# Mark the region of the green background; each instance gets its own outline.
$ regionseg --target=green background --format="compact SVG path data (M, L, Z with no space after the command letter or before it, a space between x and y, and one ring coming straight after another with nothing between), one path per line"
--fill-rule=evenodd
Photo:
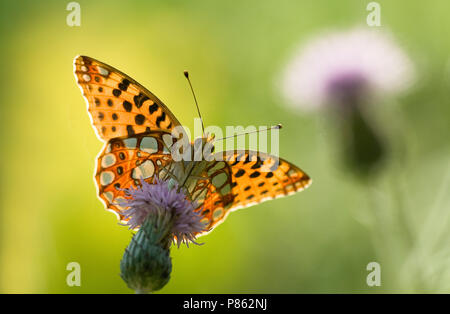
M85 103L75 82L72 61L78 53L91 56L115 67L130 75L161 98L184 125L192 127L196 111L182 71L189 68L206 125L283 125L280 135L280 156L298 165L313 177L313 185L304 192L236 212L210 234L200 239L202 246L172 248L173 276L161 293L285 293L450 292L448 236L450 212L449 184L450 128L450 44L448 40L450 3L446 1L380 1L382 28L390 29L414 61L419 80L406 96L377 106L376 118L394 152L380 175L367 188L341 167L333 137L333 123L322 113L298 114L286 106L276 83L295 49L304 39L324 30L365 25L367 1L174 1L78 1L81 6L81 27L69 27L66 23L68 1L2 1L0 5L2 83L0 87L1 142L0 215L0 293L131 293L119 276L119 262L132 233L118 224L115 216L105 211L97 198L93 181L94 160L102 145L90 125ZM368 287L366 265L373 260L381 264L382 287ZM81 287L68 287L66 265L73 260L81 265Z

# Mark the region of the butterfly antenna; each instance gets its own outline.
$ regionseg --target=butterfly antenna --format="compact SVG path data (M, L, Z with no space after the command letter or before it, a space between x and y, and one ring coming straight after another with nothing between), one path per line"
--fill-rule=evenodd
M217 139L214 141L226 140L224 139L233 138L239 136L246 135L254 133L258 133L260 132L267 131L275 129L281 129L282 127L281 123L276 125L269 128L257 130L249 132L238 134L236 134L232 136L228 136L223 138Z
M202 132L204 136L204 126L203 121L198 104L194 90L192 84L190 80L188 71L185 70L184 72L184 76L185 76L189 84L191 91L193 95L196 106L201 123L202 127Z

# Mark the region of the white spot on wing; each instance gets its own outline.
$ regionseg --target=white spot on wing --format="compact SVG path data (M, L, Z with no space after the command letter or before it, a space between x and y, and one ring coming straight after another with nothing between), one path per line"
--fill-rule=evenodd
M84 81L89 82L91 79L91 77L87 74L83 74L82 77Z
M150 177L153 176L155 168L153 163L151 160L147 160L140 165L140 166L133 169L132 178L135 179L145 179Z
M116 158L114 154L107 154L105 155L104 155L101 162L101 166L104 168L110 167L116 163Z
M158 151L158 144L157 140L153 137L144 137L141 142L140 145L140 149L145 152L150 154L154 153Z
M123 140L125 147L129 149L133 149L136 148L137 143L137 139L135 138L128 138Z
M101 172L100 177L100 181L101 185L105 186L110 184L114 179L114 173L111 171L103 171L105 172Z
M102 76L106 76L109 75L109 71L106 69L100 66L98 66L98 70L99 72Z
M213 213L213 220L217 220L218 219L222 216L223 212L223 208L217 208Z
M114 195L111 191L109 191L104 193L103 192L103 196L110 202L112 202Z
M212 178L212 184L217 188L221 187L227 180L227 178L228 178L226 173L222 172L223 173L218 174Z

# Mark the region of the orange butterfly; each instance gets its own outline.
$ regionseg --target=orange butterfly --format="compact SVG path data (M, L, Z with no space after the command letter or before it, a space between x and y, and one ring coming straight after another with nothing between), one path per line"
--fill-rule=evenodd
M173 161L170 149L176 140L172 135L172 129L182 126L169 109L152 93L127 75L108 65L86 56L77 56L74 61L74 70L76 79L87 102L89 115L98 137L106 143L97 158L95 178L99 197L104 203L107 209L117 214L120 220L124 221L124 216L119 212L125 209L118 205L125 195L124 189L138 186L141 178L152 184L154 178L166 179L175 178L184 186L189 198L197 204L196 211L200 211L205 230L211 230L225 219L228 213L239 208L246 207L271 199L290 195L305 188L311 184L311 179L299 168L288 162L274 157L264 153L247 150L217 153L223 158L216 158L212 161ZM205 143L211 142L211 137L201 139Z

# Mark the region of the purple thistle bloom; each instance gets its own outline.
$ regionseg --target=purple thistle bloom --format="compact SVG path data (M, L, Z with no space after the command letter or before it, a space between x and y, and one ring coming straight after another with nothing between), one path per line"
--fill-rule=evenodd
M195 241L195 234L205 231L204 225L200 222L201 216L198 212L194 212L194 204L186 198L185 194L179 190L177 183L172 187L169 186L169 181L155 179L155 184L150 184L141 179L141 187L124 189L128 198L118 204L128 208L120 212L128 219L126 224L131 229L139 228L144 222L146 218L150 215L160 216L169 213L171 216L171 224L170 235L175 239L178 247L184 242L188 247L188 241L198 245Z
M346 105L349 100L367 104L370 98L378 99L404 91L411 86L415 78L415 72L411 60L403 51L390 34L382 31L358 27L344 31L333 32L316 37L302 45L287 66L282 78L281 87L283 93L289 104L299 109L311 110L336 104Z
M380 131L380 127L372 120L368 106L375 106L386 101L390 97L405 91L415 82L415 70L409 57L390 34L380 29L370 29L366 27L358 27L352 29L330 32L314 38L302 45L288 64L280 80L282 93L289 105L301 110L328 110L327 115L336 119L340 128L336 133L339 137L341 153L347 167L361 178L366 179L371 178L376 169L388 154L389 149L385 144L386 140Z

